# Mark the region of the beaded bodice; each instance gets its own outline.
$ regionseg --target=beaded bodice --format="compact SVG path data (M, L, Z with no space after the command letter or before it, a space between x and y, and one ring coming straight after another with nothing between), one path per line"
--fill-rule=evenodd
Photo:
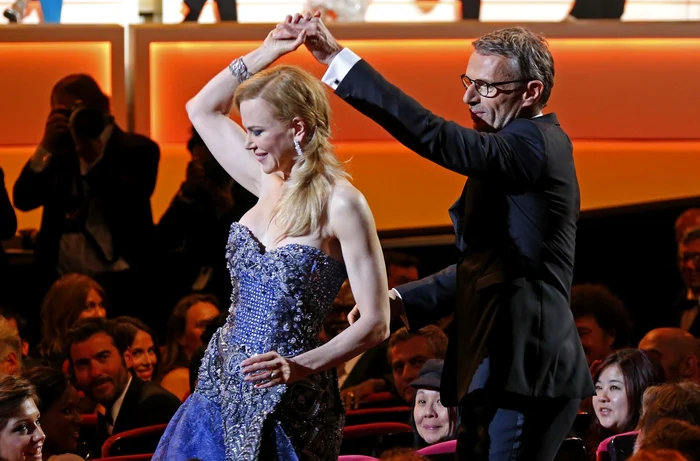
M227 459L256 459L259 452L260 434L265 418L277 407L288 387L282 384L269 389L258 389L243 380L239 364L247 357L273 350L284 356L295 356L318 346L322 323L346 276L343 265L317 248L299 244L289 244L267 251L246 226L233 222L227 245L226 255L233 284L229 316L225 325L217 331L210 342L201 364L196 392L221 407ZM303 385L310 389L322 385L316 395L337 393L337 382L325 376L309 378Z

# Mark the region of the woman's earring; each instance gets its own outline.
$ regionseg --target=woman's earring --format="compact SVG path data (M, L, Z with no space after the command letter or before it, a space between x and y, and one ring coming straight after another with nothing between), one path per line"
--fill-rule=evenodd
M300 158L303 154L303 150L302 152L301 146L298 140L296 139L293 140L295 150L296 150L298 158L299 156Z

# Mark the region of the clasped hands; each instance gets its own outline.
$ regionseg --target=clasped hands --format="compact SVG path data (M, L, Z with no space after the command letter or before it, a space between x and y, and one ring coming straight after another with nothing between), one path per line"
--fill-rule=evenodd
M262 45L267 47L280 56L295 50L303 43L307 48L319 62L328 65L338 53L342 50L342 46L338 43L323 23L321 19L321 11L313 13L289 15L270 32Z

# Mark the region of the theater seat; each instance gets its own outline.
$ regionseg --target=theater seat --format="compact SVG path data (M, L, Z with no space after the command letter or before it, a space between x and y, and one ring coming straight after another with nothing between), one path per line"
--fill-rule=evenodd
M390 422L409 423L411 407L405 406L401 406L399 407L377 408L360 409L356 410L350 410L346 412L346 426L353 426L357 425L384 422Z
M345 426L343 434L343 440L340 451L340 455L360 455L377 457L384 451L392 448L401 447L412 447L414 436L411 426L407 424L392 422L379 422L374 423L349 426Z
M586 448L582 439L575 437L564 439L558 451L554 461L586 461L587 457Z
M126 431L116 434L107 439L102 447L101 454L103 458L137 454L150 453L154 452L160 439L168 424L160 424Z

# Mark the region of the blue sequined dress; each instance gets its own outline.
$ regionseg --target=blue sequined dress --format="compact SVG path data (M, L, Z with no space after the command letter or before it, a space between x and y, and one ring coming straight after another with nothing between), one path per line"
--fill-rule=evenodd
M267 252L247 227L233 222L229 237L226 254L233 283L232 304L226 324L215 333L209 344L200 368L196 390L182 405L169 424L152 460L177 461L197 458L203 461L288 460L337 460L341 441L344 415L334 371L325 371L289 385L281 385L268 389L258 389L243 380L240 363L252 355L274 350L283 356L295 356L318 346L318 337L325 317L346 275L343 265L320 250L306 245L288 244Z

